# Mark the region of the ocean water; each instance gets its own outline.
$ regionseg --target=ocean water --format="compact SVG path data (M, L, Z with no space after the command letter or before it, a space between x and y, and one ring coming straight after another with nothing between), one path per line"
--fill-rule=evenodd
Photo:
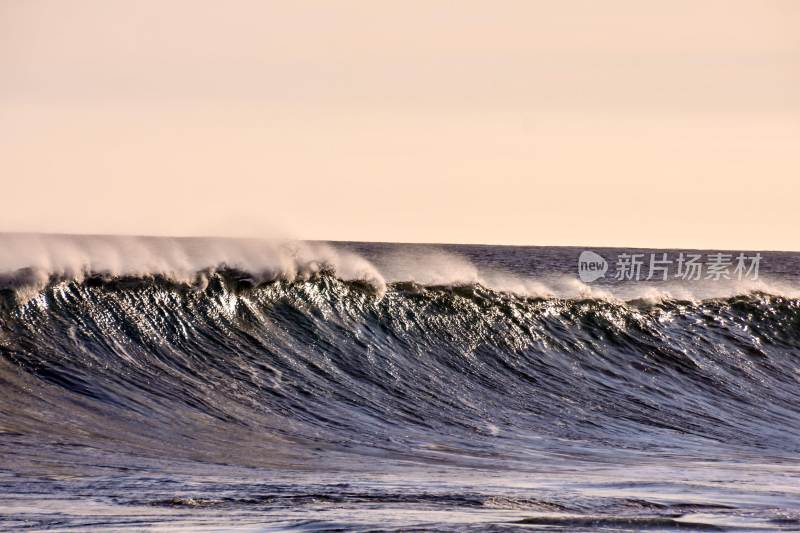
M699 254L706 260L714 251L592 249L610 262L608 275L590 284L578 280L580 248L294 242L9 234L0 236L0 529L11 531L639 531L800 531L800 253L760 252L758 279L681 279L672 267L665 280L614 279L619 254Z

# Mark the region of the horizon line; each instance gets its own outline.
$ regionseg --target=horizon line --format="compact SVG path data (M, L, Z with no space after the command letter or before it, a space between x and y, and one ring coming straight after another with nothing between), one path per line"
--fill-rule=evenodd
M776 253L800 253L800 250L787 249L747 248L680 246L607 245L565 244L513 244L503 243L407 241L361 240L287 237L266 237L219 235L175 235L153 234L113 233L78 233L34 231L0 231L0 235L30 235L76 237L126 237L156 239L219 239L242 240L278 240L346 244L375 244L425 246L475 246L498 247L533 248L618 249L645 250L675 250L698 251L746 251Z

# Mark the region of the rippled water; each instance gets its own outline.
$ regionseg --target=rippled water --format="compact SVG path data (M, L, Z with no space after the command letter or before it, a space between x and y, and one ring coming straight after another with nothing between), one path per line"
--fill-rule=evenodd
M765 253L759 282L616 282L606 279L588 287L574 279L579 249L339 243L272 261L227 243L154 241L128 243L64 237L25 248L17 235L15 254L46 248L47 256L5 258L0 320L0 527L9 530L371 530L727 530L800 530L800 309L797 254ZM136 251L136 266L113 270L99 265L118 264ZM65 250L81 259L67 263L54 255ZM213 248L226 259L202 256L199 251ZM168 262L151 260L171 250ZM611 259L619 250L597 250Z

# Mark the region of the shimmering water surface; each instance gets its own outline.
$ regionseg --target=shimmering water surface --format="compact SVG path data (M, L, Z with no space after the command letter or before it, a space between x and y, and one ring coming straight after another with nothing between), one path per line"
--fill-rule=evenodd
M589 286L576 280L577 248L311 243L280 247L218 240L128 239L13 235L2 237L0 309L0 527L6 530L105 531L545 530L549 531L800 530L800 255L762 251L759 280L617 281L610 275ZM611 263L622 250L598 249Z

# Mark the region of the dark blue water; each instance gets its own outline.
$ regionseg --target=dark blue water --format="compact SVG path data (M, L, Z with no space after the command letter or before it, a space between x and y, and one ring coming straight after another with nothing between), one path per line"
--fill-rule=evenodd
M0 297L0 528L11 530L99 531L468 530L627 531L631 530L800 530L800 256L790 253L762 252L757 279L683 280L614 280L617 255L655 251L596 249L611 264L607 276L591 284L578 281L578 248L401 245L348 243L298 245L283 257L264 244L192 240L16 236L6 237Z

